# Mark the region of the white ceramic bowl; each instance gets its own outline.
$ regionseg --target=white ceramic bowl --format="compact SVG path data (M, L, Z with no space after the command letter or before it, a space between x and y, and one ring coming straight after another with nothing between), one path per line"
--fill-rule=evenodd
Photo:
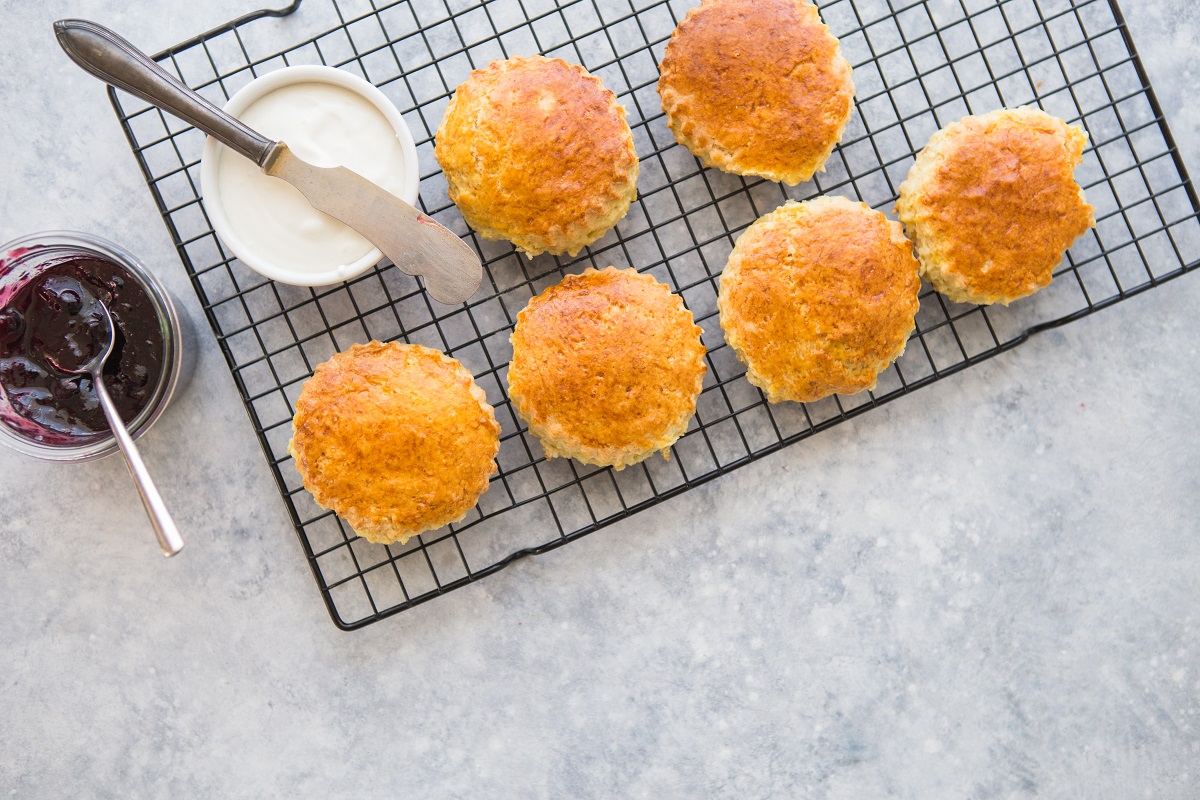
M324 286L351 279L378 263L384 257L376 247L361 258L349 264L318 272L294 270L273 261L269 254L255 251L237 233L229 221L220 193L217 172L221 157L241 158L210 137L206 141L201 160L201 185L204 204L214 229L222 241L245 265L268 278L288 284L304 286ZM335 68L323 66L294 66L281 68L255 79L233 95L223 109L236 118L253 103L267 94L287 85L310 82L327 83L347 89L366 99L381 112L395 131L403 152L406 180L401 198L413 206L417 203L419 188L419 168L416 147L410 131L399 111L379 89L360 77Z

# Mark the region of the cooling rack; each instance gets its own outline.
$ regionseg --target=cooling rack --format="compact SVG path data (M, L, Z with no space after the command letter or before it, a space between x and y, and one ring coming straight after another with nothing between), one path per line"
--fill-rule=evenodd
M824 174L796 189L705 169L669 134L655 90L658 60L674 27L695 0L316 0L285 8L255 12L171 48L155 59L218 104L252 78L288 64L330 64L359 74L378 86L400 108L418 143L423 209L479 249L486 267L483 287L469 303L449 308L429 299L413 279L386 265L332 288L299 288L266 281L233 258L216 237L199 196L199 163L204 135L130 96L109 94L232 373L329 612L339 628L355 629L467 585L525 556L545 552L852 417L1008 350L1040 330L1067 323L1181 275L1200 264L1200 205L1116 3L1109 0L817 0L855 71L856 111ZM914 156L935 130L967 114L1030 103L1085 127L1091 140L1077 175L1097 209L1097 227L1071 249L1050 288L1009 308L957 305L923 287L915 332L904 356L881 377L876 391L809 404L768 405L722 338L716 311L717 279L740 231L786 200L842 193L889 213ZM464 521L394 547L362 541L304 490L287 452L293 403L315 365L357 342L371 339L412 341L444 350L472 369L503 425L498 473L479 505ZM508 246L480 240L458 216L433 156L433 135L455 86L492 59L533 53L564 57L599 75L625 105L642 162L638 199L618 227L576 259L521 258ZM619 472L546 457L512 412L506 393L509 336L516 314L530 298L568 273L611 264L649 272L681 293L703 330L710 368L695 420L668 460L657 458Z

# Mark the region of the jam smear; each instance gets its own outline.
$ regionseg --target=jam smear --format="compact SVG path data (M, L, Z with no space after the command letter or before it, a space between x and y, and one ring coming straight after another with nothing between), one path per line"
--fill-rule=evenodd
M45 267L12 294L0 312L0 387L17 419L0 409L0 421L27 438L50 445L80 445L108 436L109 430L89 375L66 371L80 369L107 345L109 335L99 302L103 302L112 314L114 347L103 369L106 386L123 420L129 423L149 404L162 372L165 345L154 304L143 287L120 264L98 255L82 255L63 259Z

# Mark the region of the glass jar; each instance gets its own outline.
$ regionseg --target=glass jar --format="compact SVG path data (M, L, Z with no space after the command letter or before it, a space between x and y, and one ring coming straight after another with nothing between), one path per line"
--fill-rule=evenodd
M191 373L190 326L175 305L164 286L138 258L117 244L86 233L62 231L52 231L29 235L0 245L0 308L4 307L16 290L51 267L72 258L88 257L111 260L124 269L144 290L153 307L163 342L162 368L147 403L127 426L134 439L146 433L162 414ZM118 445L110 433L83 443L52 444L38 441L18 431L10 424L0 421L0 444L23 455L51 461L80 462L100 458L117 451ZM0 388L0 404L7 403ZM16 412L5 409L10 416Z

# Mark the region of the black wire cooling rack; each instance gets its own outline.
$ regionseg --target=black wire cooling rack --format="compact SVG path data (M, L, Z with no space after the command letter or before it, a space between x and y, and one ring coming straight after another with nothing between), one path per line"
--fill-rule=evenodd
M1176 277L1200 264L1200 206L1115 1L1092 0L820 0L820 10L854 68L857 110L823 174L796 189L705 169L670 135L655 90L658 63L673 28L694 0L311 0L286 8L247 15L159 54L157 61L218 104L251 79L285 65L326 63L361 75L381 88L402 112L418 143L423 209L475 245L487 268L482 290L463 306L440 306L397 269L381 266L345 284L312 290L268 282L231 257L216 237L200 200L199 165L204 135L136 99L111 92L115 108L241 393L330 614L341 629L355 629L478 580L521 557L550 550L858 414L1012 348L1039 330L1069 322ZM842 193L889 213L914 155L935 130L967 114L1030 103L1085 127L1091 139L1078 175L1097 211L1097 227L1072 248L1050 288L1009 308L958 305L923 287L916 331L903 357L881 377L876 391L809 404L768 405L722 338L716 310L717 280L738 234L756 218L790 199ZM372 339L409 341L442 349L471 368L502 423L500 470L476 510L462 522L391 548L367 543L310 498L287 454L293 403L315 365L351 345ZM641 161L638 199L618 227L576 259L526 258L470 232L448 198L446 183L433 157L433 135L455 86L492 59L533 53L564 57L599 75L627 109ZM515 315L531 297L569 272L612 264L648 272L680 292L704 331L710 367L694 423L666 460L656 458L619 472L546 457L512 412L504 382Z

